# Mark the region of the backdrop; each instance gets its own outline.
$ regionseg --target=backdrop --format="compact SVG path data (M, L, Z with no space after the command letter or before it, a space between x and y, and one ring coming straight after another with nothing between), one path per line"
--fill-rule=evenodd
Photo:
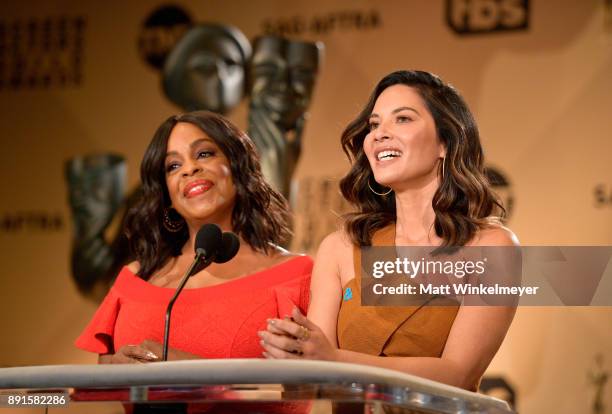
M127 158L128 189L137 185L140 158L156 127L169 115L180 111L162 95L159 62L190 23L215 22L235 25L250 39L265 33L325 43L325 54L306 126L303 151L295 177L293 206L297 216L294 249L313 253L320 238L337 224L334 213L343 210L334 182L348 169L338 141L341 131L360 110L376 82L388 72L402 68L424 69L438 74L461 90L477 117L488 162L507 182L499 191L512 207L508 223L524 245L612 245L612 136L612 15L609 2L602 0L398 0L378 1L324 0L274 1L181 1L172 4L185 13L163 13L164 3L151 1L97 2L43 0L0 3L0 134L2 146L0 169L0 322L2 329L0 360L2 366L67 363L93 363L97 357L75 349L73 341L91 317L97 305L79 296L71 279L69 267L71 227L63 165L70 157L97 152L117 152ZM594 392L589 375L612 370L612 308L522 308L487 375L503 377L517 391L520 412L590 412ZM246 100L229 115L237 125L246 128ZM604 396L612 407L612 386L608 385ZM594 363L596 354L604 355L603 369Z

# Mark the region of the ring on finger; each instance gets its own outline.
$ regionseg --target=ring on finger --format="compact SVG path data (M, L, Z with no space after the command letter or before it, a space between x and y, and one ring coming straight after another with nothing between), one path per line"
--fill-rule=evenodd
M310 338L311 332L310 330L303 326L300 326L300 335L298 336L298 340L306 342L304 341L306 341Z

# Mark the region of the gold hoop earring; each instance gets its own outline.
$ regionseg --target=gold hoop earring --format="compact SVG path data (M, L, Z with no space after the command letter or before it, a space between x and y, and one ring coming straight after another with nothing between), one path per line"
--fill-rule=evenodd
M178 213L174 209L170 208L166 208L164 211L162 223L164 228L169 232L174 233L178 232L184 228L185 222ZM177 217L170 217L171 214Z
M373 193L380 196L385 196L391 193L393 191L390 187L388 191L384 193L380 193L374 190L371 185L369 180L369 178L367 183L370 190Z

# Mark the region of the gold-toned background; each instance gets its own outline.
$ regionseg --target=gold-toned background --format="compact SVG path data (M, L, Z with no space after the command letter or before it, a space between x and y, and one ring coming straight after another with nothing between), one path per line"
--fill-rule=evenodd
M524 245L612 245L612 111L612 32L604 0L531 0L528 31L458 36L445 25L444 1L395 0L383 1L318 0L280 1L182 1L177 4L189 12L196 22L233 23L251 39L262 33L264 22L299 17L307 21L347 10L379 13L381 26L359 30L339 25L323 34L304 31L298 38L323 41L326 49L305 132L302 156L296 174L297 188L342 176L348 166L338 144L342 128L358 113L377 80L394 69L415 68L435 72L461 90L478 119L488 163L501 170L510 181L514 205L509 224ZM117 152L127 157L129 188L137 184L139 163L146 144L163 119L178 111L161 93L159 73L147 65L138 53L137 42L145 18L163 3L146 1L115 2L41 1L0 3L0 21L11 22L20 19L72 16L86 16L83 80L79 87L0 90L0 134L2 145L0 169L0 215L36 210L61 215L66 224L61 231L42 231L27 227L15 232L0 231L0 327L0 366L95 362L95 356L75 349L72 342L93 314L97 305L78 296L69 273L70 225L63 162L73 156L93 152ZM504 375L518 391L520 413L556 412L561 413L589 412L593 392L587 378L596 353L603 353L607 370L612 372L612 308L545 308L520 310L501 349L487 373ZM314 227L305 225L304 193L295 202L298 213L296 235L299 241ZM328 223L316 231L323 232L335 222L328 212L316 211L318 192L312 190L310 211ZM229 117L242 128L246 127L246 99ZM599 185L609 201L598 206L594 192ZM612 385L608 384L605 396L608 407L612 406Z

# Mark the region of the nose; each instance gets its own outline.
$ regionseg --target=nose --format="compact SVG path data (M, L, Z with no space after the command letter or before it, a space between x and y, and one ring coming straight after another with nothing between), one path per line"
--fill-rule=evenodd
M382 122L380 122L380 123L372 132L372 136L375 142L381 142L385 140L390 138L391 136L386 126L386 123Z
M192 176L196 174L197 173L202 171L202 167L196 162L193 160L187 160L183 166L182 176Z
M218 59L215 63L217 74L220 79L225 79L228 75L228 66L225 61L221 60L223 59Z
M286 65L282 64L278 64L275 68L275 72L273 77L271 81L272 87L275 92L284 94L289 90L289 86L291 82L291 78L289 69Z

